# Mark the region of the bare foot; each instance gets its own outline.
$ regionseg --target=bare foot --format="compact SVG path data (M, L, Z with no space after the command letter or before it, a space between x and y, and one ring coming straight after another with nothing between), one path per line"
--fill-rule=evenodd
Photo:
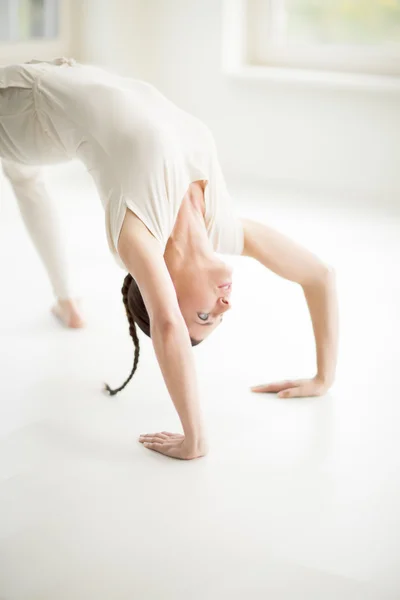
M52 312L61 323L65 326L69 328L83 328L85 324L81 311L78 300L70 299L64 300L58 300L56 304L51 308Z

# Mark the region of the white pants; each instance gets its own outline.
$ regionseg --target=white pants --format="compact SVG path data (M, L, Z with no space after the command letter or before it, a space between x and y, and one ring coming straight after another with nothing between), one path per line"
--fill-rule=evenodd
M17 200L23 220L33 243L44 265L51 283L54 294L59 300L76 296L76 290L73 290L65 250L65 245L56 208L46 189L42 174L42 170L38 167L27 166L2 159L2 165L4 174L10 182Z
M65 251L65 245L55 205L48 193L42 175L42 171L39 167L23 164L17 161L24 148L17 148L13 140L17 137L24 137L26 145L27 153L34 153L29 146L34 144L36 139L44 134L41 127L32 110L34 103L30 84L17 86L12 82L7 86L7 75L5 84L0 76L0 115L3 124L0 130L0 157L4 174L10 182L17 200L23 220L33 243L44 265L50 280L54 294L59 299L65 299L75 296L76 290L72 289L70 277ZM71 60L62 58L47 62L57 64L71 63ZM33 63L42 61L29 61ZM22 154L20 160L25 158Z

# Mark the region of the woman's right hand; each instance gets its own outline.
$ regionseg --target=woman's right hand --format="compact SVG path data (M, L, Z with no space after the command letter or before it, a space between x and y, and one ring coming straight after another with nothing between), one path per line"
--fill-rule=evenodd
M145 447L170 457L183 460L189 460L205 456L207 452L207 447L205 442L203 441L192 442L182 434L176 434L163 431L164 432L149 434L144 434L140 435L139 440Z

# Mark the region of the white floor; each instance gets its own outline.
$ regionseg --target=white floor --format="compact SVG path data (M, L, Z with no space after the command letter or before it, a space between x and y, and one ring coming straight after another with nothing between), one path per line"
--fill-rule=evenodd
M103 381L118 385L130 371L133 353L119 291L123 275L107 253L102 210L92 188L80 177L67 183L58 173L50 180L67 224L72 259L85 302L88 324L85 331L64 331L50 315L51 291L29 243L7 185L2 184L0 323L1 327L0 480L0 599L5 600L244 600L373 600L400 599L400 461L399 306L400 218L388 214L304 205L304 198L240 191L236 196L243 214L265 220L300 241L337 267L341 310L340 359L336 384L324 398L279 401L274 395L252 395L247 388L252 384L314 374L314 352L311 325L301 290L246 259L235 259L234 307L222 328L195 351L212 452L205 459L188 462L173 461L144 449L137 441L139 433L178 428L178 421L157 368L149 340L143 339L139 371L123 394L112 399L100 393ZM89 230L90 246L83 241Z

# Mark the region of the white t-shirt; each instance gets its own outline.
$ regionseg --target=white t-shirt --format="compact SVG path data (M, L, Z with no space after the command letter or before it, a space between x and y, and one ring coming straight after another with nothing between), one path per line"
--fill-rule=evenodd
M143 81L112 74L100 68L84 65L58 58L51 63L40 62L0 68L0 90L23 89L26 95L14 95L12 102L0 104L0 139L2 131L8 143L0 143L0 157L26 164L47 164L75 158L81 159L93 177L105 209L107 237L110 249L120 266L125 268L117 253L118 239L127 207L140 218L164 249L174 226L182 200L192 181L205 180L205 219L208 235L216 252L239 255L243 248L243 231L241 223L234 213L232 202L219 163L214 140L210 131L201 121L179 108L151 85Z

